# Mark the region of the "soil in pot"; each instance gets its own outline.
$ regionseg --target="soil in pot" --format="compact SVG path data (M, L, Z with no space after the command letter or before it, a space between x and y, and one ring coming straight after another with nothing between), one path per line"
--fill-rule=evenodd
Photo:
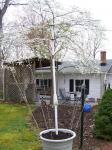
M56 140L60 140L69 138L73 136L71 133L67 133L60 131L58 131L58 135L56 135L56 132L50 131L50 132L42 134L42 138L43 137L47 139Z

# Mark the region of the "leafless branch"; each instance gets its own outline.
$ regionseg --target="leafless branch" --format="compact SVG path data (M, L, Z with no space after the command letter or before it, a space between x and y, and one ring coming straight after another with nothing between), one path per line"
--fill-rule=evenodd
M8 6L13 5L28 5L28 3L9 3ZM0 4L5 4L5 2L0 2ZM9 1L10 1L11 0L9 0Z

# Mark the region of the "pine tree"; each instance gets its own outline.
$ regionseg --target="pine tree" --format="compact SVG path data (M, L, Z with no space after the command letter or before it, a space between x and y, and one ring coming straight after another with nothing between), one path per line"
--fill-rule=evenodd
M96 137L108 140L112 140L112 89L108 89L104 94L102 100L100 104L99 103L98 112L96 113L95 120L95 126L94 130Z

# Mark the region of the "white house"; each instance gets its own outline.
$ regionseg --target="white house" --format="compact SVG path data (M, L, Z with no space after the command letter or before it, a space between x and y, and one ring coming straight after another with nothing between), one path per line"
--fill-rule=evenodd
M78 66L79 62L74 62L74 63L70 61L64 62L60 65L58 67L56 70L57 70L57 92L59 96L59 89L65 89L66 91L71 93L71 97L73 96L72 93L74 93L79 94L81 90L81 86L84 82L86 87L85 92L86 95L89 95L94 98L101 98L106 88L108 87L112 88L112 60L107 60L106 57L106 53L107 52L103 51L101 53L101 59L97 66L91 62L93 66L93 67L86 66L86 65L82 67L83 72L80 72L80 68L78 68ZM40 68L36 70L36 81L37 87L45 88L44 89L44 90L52 88L51 87L52 77L50 69L50 67L43 67L45 68ZM81 67L80 65L79 67Z

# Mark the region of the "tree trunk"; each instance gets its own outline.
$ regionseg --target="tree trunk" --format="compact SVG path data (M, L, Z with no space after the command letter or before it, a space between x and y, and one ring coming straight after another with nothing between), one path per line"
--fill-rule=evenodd
M2 60L2 44L3 32L3 26L2 21L3 19L1 15L0 18L0 63Z
M51 87L51 95L50 104L53 104L53 79L52 66L52 61L50 59L51 64L50 62L51 66L51 79L52 81L51 84L52 82Z

